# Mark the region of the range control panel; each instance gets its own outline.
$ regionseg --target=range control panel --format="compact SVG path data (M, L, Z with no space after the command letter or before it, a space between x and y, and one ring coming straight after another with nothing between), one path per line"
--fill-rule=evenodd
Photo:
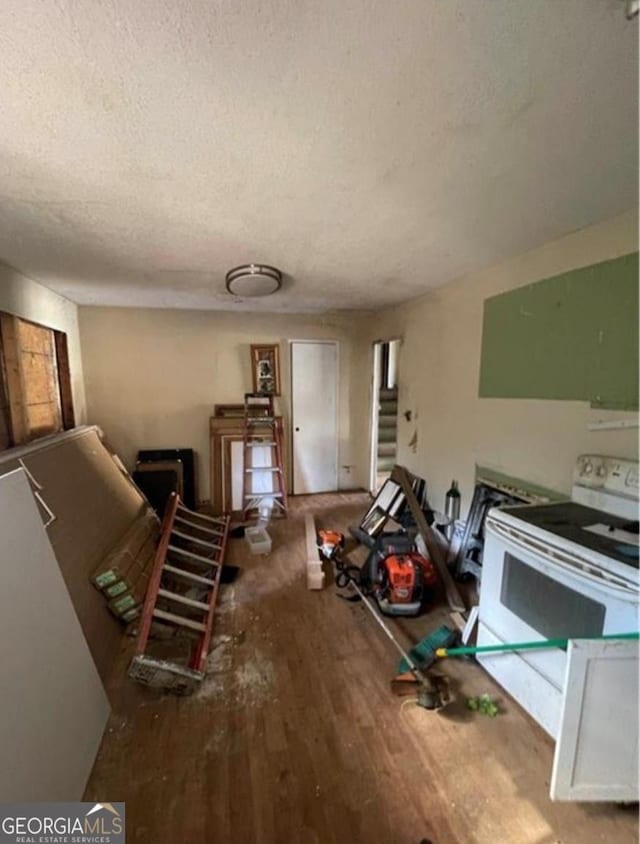
M577 459L574 471L574 485L635 499L639 498L640 488L638 462L624 459L599 455L580 455Z

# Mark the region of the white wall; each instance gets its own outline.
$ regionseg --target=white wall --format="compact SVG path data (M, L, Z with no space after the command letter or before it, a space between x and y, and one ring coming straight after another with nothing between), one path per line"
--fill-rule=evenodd
M25 471L18 469L0 477L0 608L0 633L3 680L0 744L4 761L0 768L0 798L2 802L57 801L81 800L109 715L109 705L48 537Z
M354 452L361 436L367 437L368 374L363 382L356 376L360 362L357 325L352 314L300 315L237 313L158 309L126 309L81 307L79 313L89 420L103 428L108 440L128 465L132 466L139 448L190 447L198 451L200 499L209 499L209 418L216 403L242 403L244 393L251 390L250 345L254 343L280 343L282 395L278 405L284 417L287 437L290 430L290 375L288 339L336 339L339 343L339 487L352 488L364 483L359 467L355 466ZM363 407L364 428L357 423ZM318 385L318 402L322 402L322 385Z
M50 328L64 332L67 336L75 414L77 424L83 424L86 418L86 406L77 312L76 305L8 266L0 263L0 311L4 311Z
M577 455L586 451L638 458L638 430L588 432L587 423L604 418L636 419L636 414L592 410L586 402L478 398L478 388L484 300L489 296L580 267L617 257L638 249L638 213L631 212L585 229L497 265L445 285L410 303L369 316L365 333L370 361L372 341L402 336L399 366L399 404L398 461L428 480L432 506L443 509L445 492L453 478L459 479L463 496L463 512L470 502L476 464L485 465L502 472L566 493L570 492L573 464ZM407 423L402 414L411 410L412 420ZM408 444L417 432L416 450Z

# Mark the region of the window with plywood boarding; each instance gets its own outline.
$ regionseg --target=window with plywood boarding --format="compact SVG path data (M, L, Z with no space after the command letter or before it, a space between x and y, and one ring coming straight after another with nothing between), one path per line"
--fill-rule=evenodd
M39 437L73 427L75 423L73 407L66 334L31 322L0 311L0 450L25 443Z

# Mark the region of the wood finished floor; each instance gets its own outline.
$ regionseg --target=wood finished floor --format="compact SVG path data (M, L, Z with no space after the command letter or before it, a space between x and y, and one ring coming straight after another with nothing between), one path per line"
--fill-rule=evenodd
M424 837L436 844L486 843L547 844L635 843L638 839L637 811L611 805L554 804L547 798L553 751L552 741L474 663L449 661L441 667L458 699L438 715L405 704L390 694L388 684L398 662L394 650L361 606L338 600L333 584L321 592L307 592L304 575L304 512L313 511L320 525L344 529L362 513L368 499L360 493L293 498L290 519L272 524L273 550L269 557L251 558L242 539L231 541L228 561L243 566L243 575L232 585L224 587L210 662L211 670L200 692L191 698L173 698L139 686L125 678L132 642L124 637L120 660L114 667L110 688L114 709L86 791L86 801L126 801L127 841L166 844L195 841L222 844L418 844ZM400 623L407 642L417 641L447 618L443 608L417 619ZM500 698L503 712L494 719L467 711L464 701L468 696L485 692Z

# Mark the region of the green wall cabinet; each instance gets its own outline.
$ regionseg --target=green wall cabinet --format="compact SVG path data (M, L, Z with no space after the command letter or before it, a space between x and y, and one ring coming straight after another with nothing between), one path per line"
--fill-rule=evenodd
M587 400L595 407L630 410L638 409L638 252L623 257L572 271L528 285L485 300L479 391L481 397Z

